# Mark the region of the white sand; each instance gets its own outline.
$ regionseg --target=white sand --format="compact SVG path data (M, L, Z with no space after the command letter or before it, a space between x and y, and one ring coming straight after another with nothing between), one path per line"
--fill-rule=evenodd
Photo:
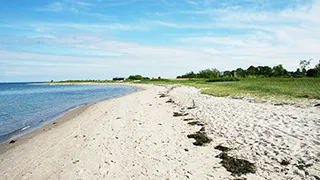
M10 148L0 153L0 179L163 179L235 179L220 163L221 159L214 157L221 152L213 148L220 143L233 149L228 153L232 156L248 160L255 163L257 167L257 173L240 176L249 179L314 179L320 172L319 160L320 156L320 107L297 108L292 106L274 106L270 104L249 103L248 101L213 97L199 94L198 90L188 87L173 88L162 86L145 85L146 90L122 97L94 104L75 117L50 129L26 138L18 139L15 144L5 145ZM188 139L187 135L199 130L200 126L192 126L183 121L184 117L173 117L173 112L178 112L184 107L189 116L205 123L206 131L213 141L205 147L193 146L193 139ZM295 164L313 164L304 170L299 170ZM290 161L290 165L284 166L279 163L284 159ZM159 92L167 93L169 97L159 98ZM195 109L187 110L186 107L192 106L192 99L196 105ZM178 104L166 103L170 97L174 100Z

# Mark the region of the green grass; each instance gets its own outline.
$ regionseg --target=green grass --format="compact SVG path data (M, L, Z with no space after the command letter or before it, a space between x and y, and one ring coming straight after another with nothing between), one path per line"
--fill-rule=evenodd
M165 84L179 84L197 87L198 88L203 88L202 93L210 95L223 97L224 96L254 95L255 96L266 97L293 98L320 99L320 78L243 78L239 81L217 82L207 82L203 79L183 80L172 80L152 82L153 81L143 81L139 83Z
M320 99L320 78L294 78L296 79L290 78L245 78L238 82L226 82L210 84L202 85L198 87L204 88L208 88L202 91L202 92L206 94L218 96L231 96L245 94L249 94L259 96L276 96L286 98L301 98L316 99Z

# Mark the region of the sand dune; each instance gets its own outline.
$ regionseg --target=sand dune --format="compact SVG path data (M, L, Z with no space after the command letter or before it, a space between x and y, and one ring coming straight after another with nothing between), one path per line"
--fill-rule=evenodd
M143 85L144 90L122 97L97 103L77 111L53 124L37 130L37 131L19 139L13 144L6 143L0 147L0 179L236 179L221 165L221 159L216 157L222 152L214 147L220 144L232 149L226 152L231 157L247 160L255 164L256 172L240 176L249 179L314 179L319 178L320 166L319 162L320 154L320 111L319 107L311 107L299 108L287 105L280 106L264 103L251 103L246 100L213 97L200 94L197 89L186 87ZM205 132L212 141L204 146L194 146L194 139L189 139L187 136L198 131L205 126ZM177 116L173 116L175 111Z

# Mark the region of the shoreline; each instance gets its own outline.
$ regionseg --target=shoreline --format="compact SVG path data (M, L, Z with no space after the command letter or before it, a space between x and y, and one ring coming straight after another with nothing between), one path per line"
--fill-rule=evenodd
M43 129L48 129L50 130L57 126L51 126L58 124L58 122L62 123L77 116L91 106L98 103L112 99L120 98L131 94L134 93L144 90L142 87L135 85L130 84L132 85L122 85L125 86L130 86L135 88L135 92L130 92L126 94L104 99L97 101L81 104L74 107L71 107L61 112L57 113L58 114L54 117L48 120L40 122L40 123L35 126L31 127L23 127L3 136L8 136L4 141L0 142L0 154L15 146L19 145L19 141L21 145L21 140L24 140L29 139L35 136L40 133L45 132ZM78 85L97 85L95 84L84 84L78 83ZM61 85L65 85L63 84L58 84ZM69 84L64 84L67 85L71 85ZM109 85L109 86L113 86L114 85ZM42 131L39 130L42 129ZM33 84L36 85L38 84ZM44 84L39 84L42 85ZM103 85L105 84L100 84ZM8 146L10 147L5 147Z

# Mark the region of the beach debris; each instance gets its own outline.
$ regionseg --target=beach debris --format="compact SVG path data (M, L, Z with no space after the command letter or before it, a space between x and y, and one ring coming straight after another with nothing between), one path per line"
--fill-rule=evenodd
M53 125L58 124L55 122L53 122Z
M180 112L174 112L173 115L174 117L185 116L190 115L187 113L182 113L184 112L178 113Z
M183 149L187 152L189 151L187 148Z
M75 164L81 161L78 160L76 160L71 163Z
M11 144L12 144L16 142L16 140L12 140L8 143Z
M168 96L167 95L163 93L161 93L159 98L163 98Z
M195 119L193 118L186 118L182 120L186 121L190 121Z
M166 100L166 103L174 103L176 102L171 99L170 98L167 102Z
M223 167L225 167L227 171L231 172L231 175L236 176L240 176L244 174L251 173L255 173L256 171L256 169L255 164L243 159L240 159L229 156L228 155L226 152L223 152L218 155L215 157L222 159L221 163Z
M280 163L281 165L286 166L290 164L290 161L286 160L282 160Z
M318 107L320 106L320 102L319 104L316 104L313 106Z
M203 123L199 121L191 121L193 122L188 122L188 124L194 126L195 125L200 126L204 126L204 123Z
M194 104L190 107L188 107L186 108L190 110L191 109L195 109L196 107L195 102L196 101L192 100L192 104Z
M116 119L119 120L117 119L121 119L121 117L117 117Z
M314 164L301 164L297 165L295 164L298 169L306 171L305 170L305 169L310 167Z
M192 138L196 140L196 141L192 143L196 146L204 146L204 145L209 143L213 140L212 139L208 137L205 131L205 129L203 126L200 130L192 134L187 135L188 138Z
M224 146L220 144L218 145L213 149L221 150L219 151L225 152L231 150L231 148Z

